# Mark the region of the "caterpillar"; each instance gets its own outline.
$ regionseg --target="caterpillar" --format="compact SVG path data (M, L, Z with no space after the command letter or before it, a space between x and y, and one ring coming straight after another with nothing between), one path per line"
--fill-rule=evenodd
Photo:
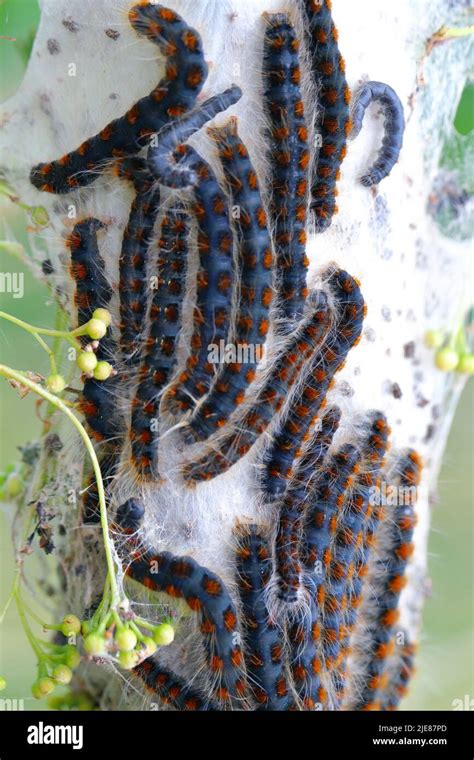
M355 697L354 710L380 710L379 690L385 686L390 660L394 653L395 643L393 638L396 624L399 616L398 609L400 594L406 583L406 569L413 550L412 538L416 520L414 505L416 501L416 490L421 478L422 462L417 452L411 449L398 458L394 482L398 487L399 500L390 519L383 524L383 534L378 536L379 551L368 581L373 590L367 600L367 608L364 621L370 643L364 645L365 662L360 675L361 687Z
M348 494L339 516L334 542L332 547L325 601L325 625L337 631L337 636L331 647L331 658L336 670L334 677L337 699L342 700L345 683L345 662L348 654L346 638L346 606L348 584L350 584L356 555L362 541L364 526L370 513L374 487L376 486L388 447L388 439L390 432L385 415L376 411L368 413L359 447L361 452L358 472L354 479L353 487Z
M268 543L263 537L257 525L238 526L237 534L239 542L236 553L236 580L241 600L244 637L244 649L247 666L247 675L251 691L260 709L273 711L287 709L290 701L290 694L284 670L285 666L282 631L271 617L266 604L265 595L272 573L272 562Z
M229 705L241 702L245 699L247 688L242 672L243 657L237 634L237 614L227 589L218 576L189 557L178 557L166 552L158 553L152 550L139 553L130 563L126 572L129 577L145 586L152 591L163 592L173 598L184 599L190 609L199 614L200 626L206 647L208 664L213 678L212 689L218 702Z
M156 657L151 657L132 669L133 674L142 680L147 690L152 694L158 696L161 702L171 705L178 711L218 711L219 707L214 701L207 699L197 690L189 686L186 681L159 663Z
M322 418L320 429L313 433L292 477L285 495L278 505L279 522L275 542L276 552L276 566L279 588L279 598L288 604L295 601L301 584L300 580L301 568L299 560L299 544L302 520L306 504L308 489L316 473L316 469L324 460L340 422L341 412L338 407L331 407Z
M87 218L76 224L66 243L71 255L70 272L75 284L75 300L78 316L78 324L84 324L91 318L95 309L107 306L112 296L113 291L105 275L105 263L99 252L97 237L98 231L106 227L99 219ZM78 407L85 417L89 428L96 441L109 441L121 433L123 423L116 409L115 392L118 378L112 377L105 381L97 381L93 379L86 379ZM100 342L97 351L97 358L109 360L117 355L117 348L109 327L106 335Z
M337 211L336 199L337 193L336 184L340 175L340 168L347 151L347 138L351 129L349 112L350 94L345 75L345 63L338 48L338 33L332 18L330 0L303 0L303 12L312 67L312 74L319 91L318 105L323 110L319 122L320 147L318 158L315 164L311 190L312 200L310 205L314 215L316 233L324 232L330 225L333 216Z
M259 437L266 429L285 401L288 390L296 380L299 372L304 363L319 347L327 334L330 323L330 314L326 295L321 291L317 291L310 296L309 315L289 339L275 359L268 377L262 386L257 390L254 403L243 413L242 418L236 421L234 431L228 433L217 441L218 450L186 465L183 473L186 481L192 483L209 480L225 471L247 454Z
M132 462L141 479L157 478L158 474L157 454L159 435L157 428L161 395L171 378L176 364L176 351L181 325L183 300L185 296L187 263L189 244L189 220L188 215L182 204L176 203L167 210L161 223L161 234L159 244L158 277L158 286L153 295L149 317L149 328L143 351L143 356L138 375L138 383L132 404L132 416L129 434L132 451Z
M360 454L359 450L350 444L345 444L330 458L318 477L314 486L310 489L308 510L305 516L301 546L301 560L306 571L305 584L311 602L311 616L303 615L299 623L294 623L292 636L293 654L293 669L300 672L298 691L301 696L314 702L318 701L317 695L321 687L319 674L323 663L329 671L334 665L333 648L339 633L339 621L336 616L326 618L325 592L331 558L332 543L336 532L337 519L347 491L351 485L359 464ZM316 673L314 663L319 664ZM312 668L308 666L308 662L313 662Z
M394 661L390 668L385 681L380 690L378 697L381 711L393 711L397 709L402 698L406 695L409 683L413 675L415 668L414 663L416 652L416 645L408 642L397 647L399 651L395 650ZM401 634L406 641L409 638L404 630Z
M201 39L198 33L187 25L178 14L155 2L137 4L130 9L128 18L135 31L157 45L167 60L165 76L151 93L137 101L123 116L110 122L97 134L83 142L78 148L54 161L37 165L31 170L30 181L40 191L61 194L90 184L110 160L137 153L151 136L163 126L180 116L193 107L207 77L208 68L204 58Z
M307 294L306 280L308 263L306 252L306 223L308 199L307 171L309 164L308 133L300 85L301 75L299 63L299 43L288 15L281 14L266 15L267 28L265 32L263 60L264 106L269 125L268 129L270 169L270 216L272 224L276 255L278 315L286 329L301 318Z
M140 351L144 322L146 316L149 286L148 260L154 227L160 208L160 192L148 170L144 159L134 157L120 160L116 163L114 170L117 176L132 183L136 193L132 203L127 224L124 229L119 264L120 278L119 282L120 304L120 345L122 357L127 365L136 364L140 359Z
M303 389L296 388L289 400L289 410L274 438L267 454L267 461L264 479L265 493L270 497L280 496L286 489L288 480L291 475L294 462L298 457L311 425L325 401L327 393L333 381L334 376L342 366L349 352L360 340L365 312L365 304L357 281L345 272L340 271L330 277L328 283L335 305L335 318L330 334L319 352L315 353L304 370L302 380Z
M184 145L182 149L187 163L198 178L198 183L194 186L192 207L198 226L198 247L200 266L197 276L197 298L194 313L194 330L191 339L191 353L187 361L185 370L180 374L177 381L169 390L166 396L168 405L173 411L186 410L206 393L214 377L215 367L209 360L209 347L213 344L219 345L220 340L226 340L230 324L232 295L234 280L233 253L233 235L229 217L228 201L211 168L190 145Z
M375 162L361 178L361 184L367 187L377 184L387 177L398 160L403 142L405 123L402 104L396 92L387 84L375 81L370 81L363 84L357 91L354 96L352 108L352 124L351 139L355 138L360 132L367 107L374 101L380 102L384 108L385 116L385 132L381 150Z
M181 154L178 146L186 141L194 134L221 112L226 110L238 101L242 95L241 88L234 86L221 93L208 99L199 107L179 118L159 132L158 146L150 146L148 153L148 166L153 176L163 185L176 189L181 189L195 185L198 180L196 173L192 168L187 166L187 162L180 162ZM189 160L189 155L185 157Z
M236 360L226 364L220 369L210 391L201 405L197 407L183 432L188 439L204 440L223 426L236 408L243 402L248 387L255 377L255 367L262 353L269 327L269 311L272 299L272 248L266 224L266 215L261 198L258 180L246 148L237 133L237 119L232 119L225 127L210 131L217 145L231 195L232 206L240 210L235 223L237 234L239 296L231 345L236 349Z
M100 307L107 307L112 297L113 291L105 275L105 263L99 252L97 233L106 228L106 224L95 218L86 218L76 224L66 243L71 255L70 273L75 284L75 292L74 301L76 305L79 325L85 324L91 317L94 310Z
M309 599L309 611L302 612L298 610L295 614L295 619L289 627L288 633L291 651L290 666L295 688L304 710L312 711L318 708L322 709L326 707L328 702L328 694L322 683L321 677L322 669L322 663L319 653L320 632L319 617L319 606L317 598L311 593Z

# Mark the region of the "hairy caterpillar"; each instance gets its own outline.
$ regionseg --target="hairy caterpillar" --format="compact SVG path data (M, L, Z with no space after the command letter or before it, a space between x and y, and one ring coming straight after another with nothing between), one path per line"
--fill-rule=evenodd
M314 213L316 232L322 232L330 226L333 215L337 212L336 199L337 192L336 185L339 178L341 164L345 157L347 138L350 131L349 105L350 101L350 93L345 76L345 63L338 48L338 33L332 18L330 0L303 0L303 8L309 48L312 64L312 74L319 91L318 104L323 112L319 120L319 130L321 141L318 158L314 170L311 190L312 198L311 207Z
M215 373L215 368L209 361L209 346L222 340L226 340L230 324L232 292L234 281L233 254L233 234L230 224L227 198L222 190L212 169L190 145L184 145L182 149L189 166L199 179L193 190L193 201L192 208L198 224L198 247L200 266L197 276L197 298L194 313L194 330L191 340L191 354L187 361L186 368L179 377L177 383L167 392L167 401L173 410L186 409L207 392Z
M234 205L239 211L235 224L237 233L239 298L236 311L235 327L232 336L232 345L239 351L244 352L247 347L253 348L255 355L226 364L220 369L209 393L194 412L186 428L187 436L200 440L205 439L225 424L236 407L244 401L245 394L255 375L255 367L264 345L269 327L269 310L272 298L272 250L266 224L266 215L261 198L258 180L245 146L238 136L236 119L232 119L225 128L211 130L217 144Z
M181 678L160 664L155 657L151 657L134 668L132 673L142 680L147 690L158 697L163 703L172 705L177 711L218 711L219 707L211 700L207 699L197 690L192 688Z
M132 416L129 434L132 448L132 459L134 466L141 477L146 479L158 477L157 449L159 437L158 422L161 393L170 380L176 364L176 351L181 325L183 300L185 296L187 263L189 248L189 217L183 206L177 203L166 211L161 224L161 234L159 244L158 277L158 286L153 295L149 317L150 323L143 350L143 356L138 375L138 384L132 404Z
M115 168L116 175L133 183L136 193L131 208L127 224L124 230L119 264L120 278L119 284L120 300L120 345L122 357L127 365L136 364L140 359L140 350L147 307L149 284L149 250L151 246L154 227L160 208L160 192L147 168L146 160L133 157L118 161Z
M242 672L242 653L240 645L236 643L237 621L236 610L225 586L218 576L189 557L177 557L167 552L156 553L151 550L139 553L127 568L127 575L145 586L150 590L164 592L171 597L184 599L191 610L198 613L200 621L200 628L204 638L210 672L214 676L213 687L216 699L225 704L244 700L247 689Z
M306 255L306 223L308 196L307 170L309 163L308 134L300 85L299 42L287 14L266 15L267 28L265 33L263 58L264 94L264 105L269 124L270 184L270 214L274 232L278 292L277 305L283 326L287 329L301 317L307 295L306 279L308 263Z
M299 558L299 544L302 521L306 505L306 500L309 486L315 476L315 468L323 462L340 423L341 413L339 407L333 407L326 412L321 421L321 428L313 433L290 481L287 491L278 506L279 519L278 530L275 541L276 553L276 565L279 587L279 595L282 600L288 603L295 601L301 583L300 579L301 569Z
M125 115L109 123L97 134L83 142L77 149L50 163L42 163L32 168L30 179L33 185L42 191L60 194L88 185L94 180L97 172L107 165L108 161L138 152L152 135L163 126L193 107L207 77L208 68L205 59L199 34L187 25L179 15L157 3L151 3L134 5L129 12L129 20L135 31L157 45L167 60L165 76L151 93L134 104Z
M375 162L361 178L361 184L367 187L377 184L390 174L391 170L398 160L402 146L405 123L402 104L397 94L389 85L375 81L370 81L363 84L355 93L352 108L352 129L350 137L355 138L360 132L367 107L374 101L380 102L384 108L385 118L385 132L381 150Z
M268 543L262 536L256 525L238 527L237 534L239 542L236 553L236 578L242 605L242 612L244 635L244 647L248 679L251 691L261 710L286 710L291 700L284 670L285 658L283 647L283 637L281 629L270 616L265 600L265 595L272 573L271 555Z
M217 442L218 451L204 457L198 461L186 465L184 472L185 479L192 482L210 480L228 469L248 452L273 419L274 415L280 411L289 388L293 385L303 364L318 348L328 332L330 321L330 315L327 298L323 292L317 291L311 295L309 315L291 337L275 360L268 378L256 393L255 401L235 424L236 430L225 435Z
M346 658L348 653L343 647L346 642L345 613L348 585L350 586L356 555L362 541L364 526L372 508L371 503L374 488L378 480L388 446L388 438L390 431L385 416L379 412L371 412L367 416L365 427L359 446L361 452L358 470L339 516L328 572L327 587L325 602L325 624L337 631L337 636L331 648L332 662L336 665L335 682L337 696L341 699L344 691Z
M379 691L385 684L390 661L395 649L394 632L399 615L398 608L400 594L406 583L406 569L413 550L412 539L416 521L414 506L417 497L410 491L417 488L421 477L422 463L418 454L413 450L409 450L398 459L393 481L399 487L400 501L394 508L394 513L382 525L377 537L378 555L372 566L369 581L371 589L367 597L365 615L365 623L370 641L364 648L365 658L365 666L360 676L361 688L355 698L354 709L363 710L381 709L378 699ZM406 500L406 489L410 489Z
M188 153L184 155L187 160L183 161L179 146L185 142L218 114L226 110L238 101L242 97L242 92L239 87L233 86L222 93L208 99L198 108L180 118L161 130L157 146L150 146L148 154L148 165L152 174L163 185L176 189L194 186L198 180L197 173L188 165L190 157Z
M286 490L288 479L291 475L294 461L298 457L311 425L324 403L334 377L343 364L349 352L359 342L365 311L365 305L358 283L345 272L339 272L329 279L329 287L335 303L334 323L326 340L319 351L313 355L302 373L302 391L297 387L290 398L290 405L288 413L277 432L266 456L267 461L264 482L266 494L271 497L279 496Z

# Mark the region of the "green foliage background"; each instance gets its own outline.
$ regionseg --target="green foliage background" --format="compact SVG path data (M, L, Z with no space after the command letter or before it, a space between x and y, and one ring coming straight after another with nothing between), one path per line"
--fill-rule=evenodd
M434 505L429 550L433 593L426 603L417 675L405 707L419 710L434 709L451 709L453 699L474 694L473 674L474 610L473 590L474 524L473 511L474 475L473 433L474 427L474 393L471 379L461 401L450 436L440 479L438 502ZM39 19L37 0L0 0L0 35L17 40L0 39L0 102L15 92L25 70ZM26 710L39 706L30 696L30 687L35 675L35 660L15 613L12 608L0 633L0 674L8 679L8 687L0 696L25 699ZM34 402L30 397L22 401L3 381L0 385L0 470L9 462L18 459L17 447L39 435L40 422L35 413ZM54 320L54 305L48 301L48 293L17 260L0 253L0 271L23 271L25 276L25 298L16 300L10 294L0 294L1 308L32 323L50 327ZM17 368L47 373L46 357L28 334L3 321L0 325L0 360ZM455 124L465 150L464 161L473 148L474 128L474 84L467 84L458 111ZM13 559L8 524L5 516L0 513L0 610L7 596L13 573ZM0 207L0 237L15 235L18 241L27 244L25 217L6 201ZM442 162L451 167L454 154L458 155L459 137L455 135L456 151L448 142Z

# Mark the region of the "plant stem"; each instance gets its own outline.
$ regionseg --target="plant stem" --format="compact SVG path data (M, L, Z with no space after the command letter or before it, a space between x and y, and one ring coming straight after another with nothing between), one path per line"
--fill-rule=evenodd
M16 381L46 400L60 410L67 416L81 436L92 463L96 480L100 511L100 516L108 574L108 580L111 592L111 606L113 610L119 602L119 597L109 534L105 498L105 492L99 462L91 441L84 427L64 402L54 395L17 371L4 365L0 365L0 375Z

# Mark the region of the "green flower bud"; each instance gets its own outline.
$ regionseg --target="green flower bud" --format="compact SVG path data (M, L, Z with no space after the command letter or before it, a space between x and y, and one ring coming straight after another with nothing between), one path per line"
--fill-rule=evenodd
M77 364L81 371L87 374L92 374L97 366L98 362L96 355L91 351L81 351L77 359Z
M453 349L447 347L438 351L435 358L435 364L437 368L445 372L449 372L453 370L457 367L459 360L459 356L457 352Z
M53 374L48 377L46 382L48 390L52 393L58 395L64 390L66 386L66 382L62 375L58 374Z
M100 319L91 318L87 324L87 333L91 339L95 340L99 340L104 337L107 331L107 326L105 322Z
M121 651L118 658L119 664L122 668L126 670L130 670L138 664L139 660L139 654L135 651Z
M23 478L17 473L13 473L8 476L5 485L5 492L10 498L15 498L21 494L24 488Z
M154 636L153 636L155 643L159 646L166 646L172 643L174 639L175 635L174 627L167 623L163 623L154 630Z
M132 630L128 629L123 629L116 634L115 638L115 642L118 648L122 652L128 652L132 651L135 647L137 643L137 636Z
M71 669L65 665L58 665L53 669L52 674L52 678L59 683L63 685L69 684L72 679L73 674Z
M113 369L112 365L106 361L99 361L94 370L93 374L95 379L101 381L105 381L111 376Z
M103 654L106 648L105 640L100 634L96 633L90 633L84 640L84 648L87 653L93 656L97 656Z
M94 311L92 315L92 319L98 320L102 321L108 328L111 325L112 319L110 312L106 309L102 308L99 308Z
M67 614L63 619L61 626L61 631L63 635L67 637L72 634L79 634L81 631L81 623L77 616L71 614Z

